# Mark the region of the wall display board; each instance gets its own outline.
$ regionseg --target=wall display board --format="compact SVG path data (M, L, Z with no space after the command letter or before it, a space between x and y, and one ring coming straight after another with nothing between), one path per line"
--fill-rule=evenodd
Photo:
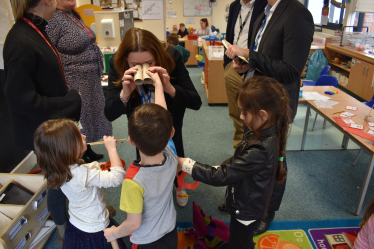
M210 5L209 0L183 0L183 12L184 16L211 16L212 14L212 9Z

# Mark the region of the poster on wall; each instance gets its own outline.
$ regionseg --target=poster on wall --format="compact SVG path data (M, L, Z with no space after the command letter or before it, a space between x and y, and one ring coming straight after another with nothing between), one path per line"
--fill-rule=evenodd
M143 1L142 4L142 12L143 20L158 20L163 19L163 2L161 1Z
M186 16L211 16L212 14L212 9L208 0L183 0L183 15Z

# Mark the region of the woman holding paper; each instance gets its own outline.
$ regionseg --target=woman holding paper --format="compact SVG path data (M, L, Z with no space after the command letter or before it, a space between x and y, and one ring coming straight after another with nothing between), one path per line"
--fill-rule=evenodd
M105 105L105 114L108 120L113 121L121 116L125 114L129 117L135 108L143 103L154 102L151 84L144 84L136 83L134 77L141 67L145 73L144 65L149 64L148 70L154 73L158 73L162 81L167 107L173 118L173 125L175 129L175 134L173 138L178 156L184 156L184 151L182 137L182 133L183 119L186 108L195 110L199 110L202 103L201 98L197 92L189 76L189 74L182 60L181 54L176 50L162 43L149 31L136 28L128 30L116 53L111 59L109 63L110 64L107 99ZM181 206L187 205L187 197L176 202Z

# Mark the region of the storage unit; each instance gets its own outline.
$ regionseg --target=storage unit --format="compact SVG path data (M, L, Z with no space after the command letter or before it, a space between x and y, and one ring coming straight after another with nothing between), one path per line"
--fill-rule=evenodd
M30 167L35 164L35 156L32 151L26 159L19 164L11 173L0 173L0 184L3 186L0 190L0 196L1 196L9 184L14 183L34 193L30 200L24 205L0 204L0 224L0 249L11 249L16 248L18 249L27 248L35 237L49 216L49 212L47 208L47 198L46 182L43 175L21 174L20 172L29 171ZM47 238L44 241L45 244Z
M346 56L352 58L351 68L346 67L341 65L334 62L329 61L329 65L331 65L333 69L338 69L343 72L339 78L339 85L344 88L359 96L367 101L371 100L374 94L374 56L366 54L367 53L357 51L355 48L347 47L341 47L337 45L326 44L325 50L325 54L328 59L332 57L341 56ZM348 79L346 79L341 76L348 76Z
M185 44L185 48L190 51L190 55L189 60L184 64L187 65L193 65L197 66L197 62L196 55L198 55L198 40L188 40L186 35Z
M133 12L132 10L128 10L120 11L110 10L112 11L94 11L95 16L96 32L97 40L98 44L102 47L112 47L110 46L118 47L122 40L126 32L130 29L134 27L134 23Z
M209 41L205 41L203 44L203 55L205 59L205 70L203 74L205 83L205 87L208 101L208 104L223 104L228 103L225 84L224 77L223 59L214 59L210 57L209 52Z

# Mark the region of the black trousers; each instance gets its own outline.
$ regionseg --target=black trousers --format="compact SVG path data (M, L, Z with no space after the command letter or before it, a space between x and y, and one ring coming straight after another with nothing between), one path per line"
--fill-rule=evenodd
M256 229L257 229L261 222L261 218L252 223L247 226L241 223L235 218L231 216L229 231L230 229L230 234L228 246L229 249L254 249L253 238L253 234Z
M158 240L148 244L137 245L137 248L140 249L177 249L178 245L178 237L177 228L175 227L172 231L166 234ZM133 245L130 241L130 248L134 247L133 246Z
M47 202L48 209L56 225L62 225L66 223L68 221L66 213L66 197L60 188L58 189L50 189L52 188L48 189Z

